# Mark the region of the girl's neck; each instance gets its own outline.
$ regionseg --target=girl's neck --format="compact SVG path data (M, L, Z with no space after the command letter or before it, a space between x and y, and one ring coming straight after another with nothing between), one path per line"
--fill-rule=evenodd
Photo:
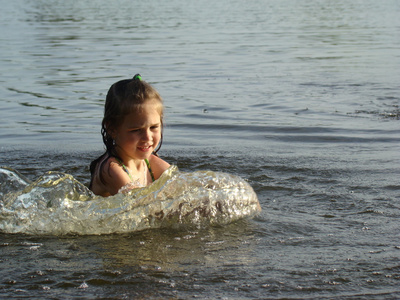
M136 172L141 172L143 169L145 165L144 159L124 159L122 162L124 163L126 167L128 167L131 171Z
M127 167L134 172L137 171L141 171L143 167L144 163L145 165L144 159L137 159L130 157L127 155L125 155L116 149L117 150L116 152L122 163Z

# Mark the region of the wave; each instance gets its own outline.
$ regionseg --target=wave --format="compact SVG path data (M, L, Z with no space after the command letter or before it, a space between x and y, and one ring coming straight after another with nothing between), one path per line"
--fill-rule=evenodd
M119 194L109 197L96 196L84 185L75 179L72 175L51 171L31 182L16 171L10 168L0 168L0 232L7 233L19 233L33 235L66 235L70 234L87 235L95 235L117 233L128 233L153 228L177 228L198 227L227 224L243 218L251 218L261 211L257 196L252 187L240 177L220 172L204 171L199 171L188 173L180 172L176 166L172 166L156 181L148 187L133 190L125 194Z

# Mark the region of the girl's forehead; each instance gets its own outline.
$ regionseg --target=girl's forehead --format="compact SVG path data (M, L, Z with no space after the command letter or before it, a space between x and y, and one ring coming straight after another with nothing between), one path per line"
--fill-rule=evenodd
M128 110L129 110L128 113L135 113L139 114L143 112L143 111L152 110L157 110L161 115L163 111L163 105L159 100L155 99L150 99L143 103L138 104L134 104L130 106Z
M136 107L136 108L124 116L123 124L126 126L140 126L151 123L152 124L156 124L161 122L161 117L162 111L159 105L150 103Z

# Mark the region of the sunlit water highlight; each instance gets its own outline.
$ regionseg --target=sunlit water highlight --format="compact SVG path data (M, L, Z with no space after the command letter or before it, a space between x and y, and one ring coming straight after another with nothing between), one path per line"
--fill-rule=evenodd
M34 182L29 184L14 171L0 168L0 232L45 235L55 235L76 234L80 235L122 233L130 233L146 229L165 228L199 228L211 225L223 225L247 217L252 217L261 210L257 197L251 186L239 177L221 173L200 171L191 173L180 173L174 165L164 173L158 180L148 187L109 197L94 196L87 188L70 175L54 172L50 172L44 175ZM23 186L21 190L9 191L10 187Z

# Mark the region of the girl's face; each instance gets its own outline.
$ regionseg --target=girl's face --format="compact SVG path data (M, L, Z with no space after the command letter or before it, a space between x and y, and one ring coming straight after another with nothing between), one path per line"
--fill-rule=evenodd
M160 106L155 99L154 101L148 101L142 105L141 109L129 114L125 116L123 122L114 132L114 138L116 145L116 149L122 160L126 162L131 159L139 160L149 158L159 143L161 138L161 132L162 128L160 112Z

